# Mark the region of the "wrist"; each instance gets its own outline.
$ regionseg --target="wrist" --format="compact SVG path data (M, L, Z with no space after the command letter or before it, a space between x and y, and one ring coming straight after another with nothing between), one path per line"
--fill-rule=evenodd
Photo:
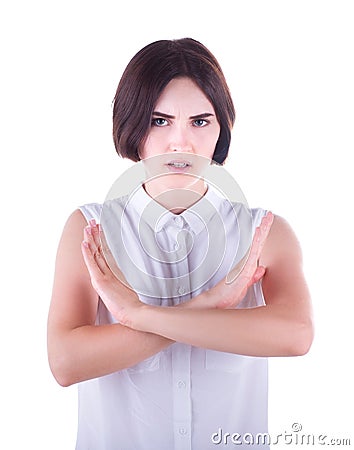
M156 306L148 305L150 304L141 303L136 309L134 312L131 322L131 328L132 328L138 331L147 332L151 332L151 331L148 326L149 322L149 318L151 311L151 310L156 308Z
M177 307L185 309L204 309L211 308L215 307L215 294L213 289L209 289L209 290L204 291L191 299L191 300L185 302L178 305Z

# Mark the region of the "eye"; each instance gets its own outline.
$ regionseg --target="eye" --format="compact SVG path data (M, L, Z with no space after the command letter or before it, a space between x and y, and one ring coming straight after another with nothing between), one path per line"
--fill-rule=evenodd
M163 127L167 125L168 125L168 121L166 119L159 117L155 118L153 118L151 124L153 125L151 126Z
M203 127L207 125L208 125L209 121L208 121L204 119L197 119L193 121L193 125L196 127Z

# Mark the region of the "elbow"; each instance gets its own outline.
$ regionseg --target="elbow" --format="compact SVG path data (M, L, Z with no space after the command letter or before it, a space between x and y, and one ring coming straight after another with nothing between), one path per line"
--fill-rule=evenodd
M63 387L68 387L76 383L76 382L71 375L67 371L54 368L51 367L51 370L54 377L58 384Z
M47 353L49 366L54 378L59 385L63 387L68 387L80 381L78 377L79 373L79 358L71 339L68 340L64 333L57 333L49 332L47 340Z
M314 328L312 319L308 317L308 319L295 324L295 326L290 334L290 340L287 353L288 356L303 356L307 354L310 350L314 337Z
M67 379L67 378L59 376L53 375L58 384L62 387L68 387L75 383L72 383Z
M75 384L75 382L71 380L72 379L65 374L61 373L55 373L52 371L54 377L58 384L62 387L68 387L74 384Z
M58 384L63 387L68 387L78 382L74 378L73 372L70 368L71 365L66 357L54 356L49 355L49 366L54 377Z

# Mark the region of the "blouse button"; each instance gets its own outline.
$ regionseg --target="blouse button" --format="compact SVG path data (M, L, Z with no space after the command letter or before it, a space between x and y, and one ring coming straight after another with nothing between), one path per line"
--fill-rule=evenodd
M177 293L180 295L184 295L186 291L184 287L183 286L179 286L177 290Z
M174 219L175 225L180 228L184 227L183 226L183 218L179 216L176 216Z

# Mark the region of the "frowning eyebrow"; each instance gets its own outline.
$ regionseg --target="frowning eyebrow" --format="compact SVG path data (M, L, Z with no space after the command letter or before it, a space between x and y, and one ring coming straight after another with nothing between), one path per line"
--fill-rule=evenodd
M175 116L164 113L158 111L154 111L152 114L153 116L157 116L162 118L171 119L175 119ZM201 119L209 117L214 116L214 114L206 112L204 113L199 114L191 116L190 115L190 119Z

